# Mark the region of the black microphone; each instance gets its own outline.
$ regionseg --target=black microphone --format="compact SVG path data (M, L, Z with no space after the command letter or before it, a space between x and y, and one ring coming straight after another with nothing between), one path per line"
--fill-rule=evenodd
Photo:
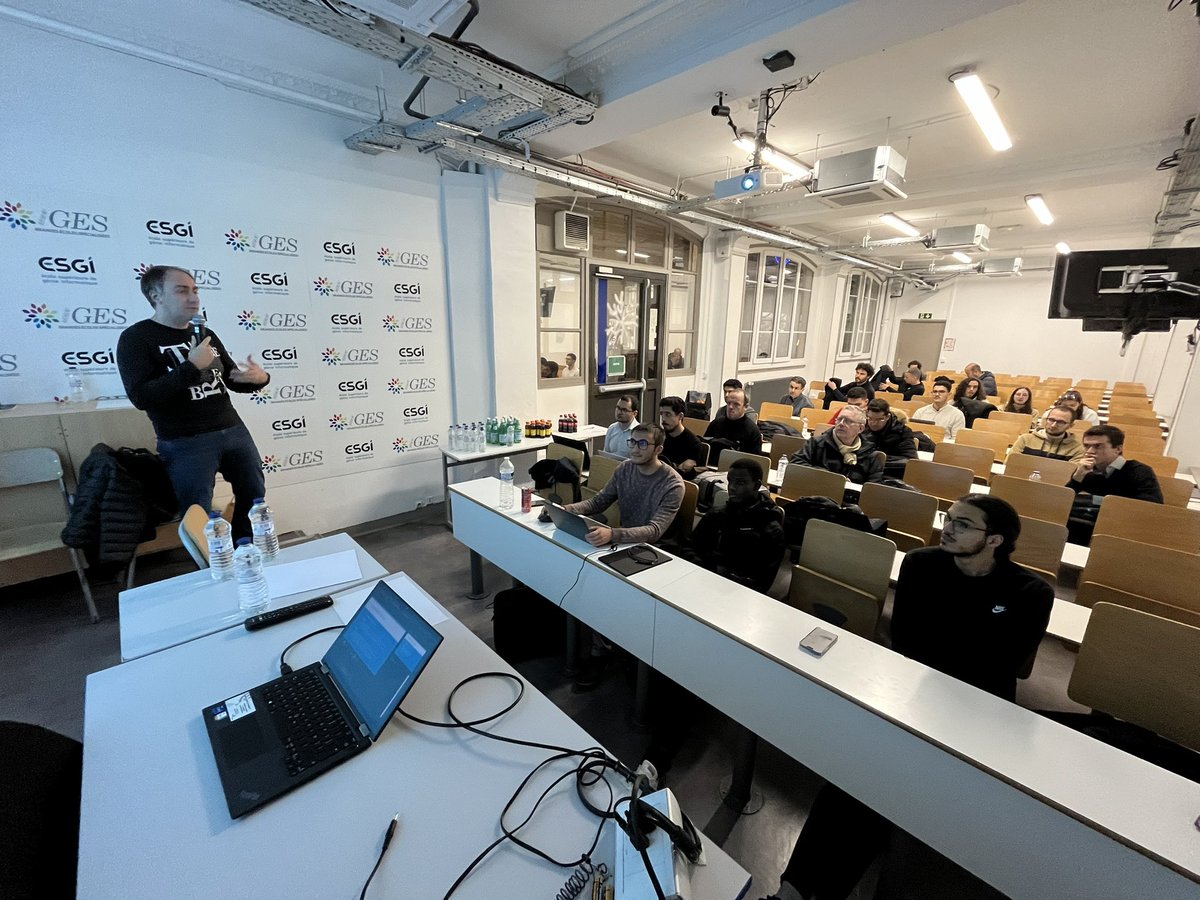
M201 315L197 314L190 319L190 329L198 344L204 340L207 331L205 318Z

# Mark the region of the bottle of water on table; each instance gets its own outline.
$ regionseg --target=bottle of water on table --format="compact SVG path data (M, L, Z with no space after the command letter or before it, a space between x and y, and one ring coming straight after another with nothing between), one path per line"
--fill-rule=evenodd
M1033 470L1028 477L1028 480L1038 482L1042 481L1042 476L1040 470Z
M213 581L227 580L233 576L233 558L234 548L231 531L231 525L223 519L218 511L212 510L204 529L207 542L210 571Z
M69 401L73 403L79 403L86 402L86 396L83 379L77 368L72 366L68 370L67 374L68 394Z
M234 554L233 565L238 587L240 609L248 616L257 614L265 610L269 604L269 592L263 569L262 555L249 538L239 538Z
M786 453L780 455L780 458L777 467L777 472L780 485L782 485L783 481L789 462L789 458Z
M274 524L272 513L264 498L256 498L249 512L254 544L261 554L264 561L271 561L279 551L279 543Z
M500 486L499 509L511 509L514 504L514 475L515 467L508 457L505 457L499 468Z

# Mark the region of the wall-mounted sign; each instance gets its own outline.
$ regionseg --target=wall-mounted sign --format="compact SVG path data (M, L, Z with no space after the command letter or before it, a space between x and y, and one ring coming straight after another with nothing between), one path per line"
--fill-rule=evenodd
M624 355L608 356L607 363L607 374L610 376L625 376L625 366L626 360Z
M956 339L952 338L945 338L943 345L943 351L946 352L954 351L956 343Z
M919 313L917 318L923 320L932 319L932 313L928 312L923 313Z

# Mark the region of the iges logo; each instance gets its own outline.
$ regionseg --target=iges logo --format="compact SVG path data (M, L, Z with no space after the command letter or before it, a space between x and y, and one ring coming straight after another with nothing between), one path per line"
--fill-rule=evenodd
M405 347L399 348L398 352L399 358L423 358L425 355L425 346L416 346L414 347Z
M288 278L287 273L274 273L258 272L251 274L250 279L252 284L263 286L288 286Z
M418 296L422 293L420 284L397 283L393 285L394 292L398 295L411 295Z
M325 253L332 255L351 256L355 256L355 247L354 243L347 243L331 241L327 241L322 245Z
M276 394L279 401L291 401L312 399L316 397L315 385L311 384L296 384L294 385L285 385L279 386L276 390Z
M306 421L304 417L299 417L288 419L282 419L274 421L271 426L272 430L278 432L282 432L298 430L304 430L306 427Z
M269 361L298 360L298 348L292 347L290 348L267 348L262 351L262 360Z
M65 365L72 366L111 365L116 361L115 352L111 349L95 351L68 351L62 354L60 358Z
M108 228L106 215L64 210L51 210L48 215L47 220L52 227L59 229L80 232L106 233Z
M341 392L364 392L368 390L368 381L364 379L339 382L337 389Z
M126 325L127 317L126 309L121 308L85 307L76 307L76 308L64 311L64 321L82 325L106 326Z
M188 237L194 237L192 222L180 223L163 220L148 220L145 224L146 230L151 234L159 236Z
M407 383L407 390L416 392L436 390L436 378L430 377L423 378L412 378Z
M96 270L93 258L79 258L71 259L63 257L53 257L45 256L38 259L39 268L47 272L54 272L63 273L72 272L82 274L95 274Z
M330 322L334 325L362 325L362 315L358 313L350 314L338 313L330 316Z
M374 448L373 441L362 442L346 445L345 452L348 455L355 455L373 452Z
M345 361L350 362L374 362L378 360L378 350L374 348L351 348L346 351L344 357Z
M439 446L438 445L439 436L435 434L418 435L413 439L410 446L415 449Z
M406 317L400 320L400 330L408 332L430 332L432 329L432 319L428 317Z

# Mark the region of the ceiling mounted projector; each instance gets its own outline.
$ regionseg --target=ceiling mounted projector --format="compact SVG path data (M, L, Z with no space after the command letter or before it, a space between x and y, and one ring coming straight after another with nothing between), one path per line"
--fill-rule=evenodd
M714 198L719 200L739 196L750 196L762 192L765 188L762 169L752 169L736 176L715 182L713 192Z

